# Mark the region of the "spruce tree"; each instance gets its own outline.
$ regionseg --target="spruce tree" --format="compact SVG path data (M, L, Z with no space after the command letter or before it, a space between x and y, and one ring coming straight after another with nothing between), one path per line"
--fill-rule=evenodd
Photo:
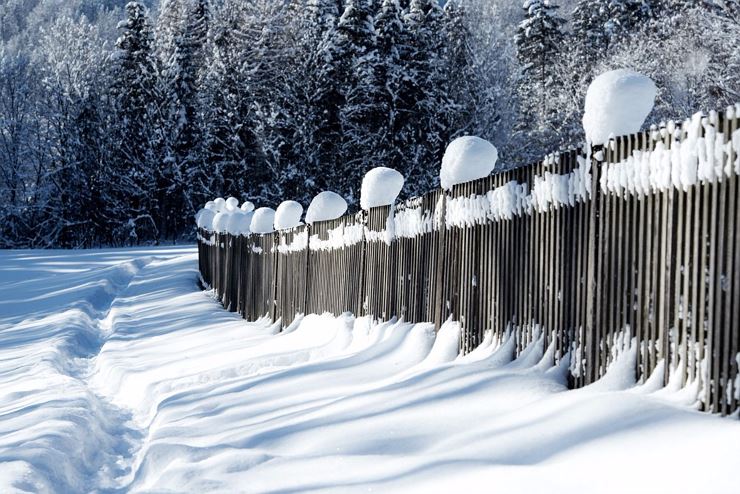
M565 21L557 15L558 6L553 4L550 0L526 0L523 5L526 17L519 25L516 36L517 53L521 68L518 84L524 122L525 126L533 130L532 127L542 130L552 130L547 128L553 116L553 100L558 94L561 79L557 62L563 49L565 37L562 28Z
M111 91L114 105L114 119L113 132L119 145L112 167L117 180L111 183L113 204L119 206L111 211L116 216L110 219L117 225L114 235L123 242L137 242L141 239L158 239L159 233L154 222L157 206L155 197L156 189L155 171L158 164L155 158L157 145L156 130L159 124L156 103L160 99L156 92L157 66L153 51L153 34L146 7L138 2L130 2L126 7L127 19L118 25L122 32L116 43L117 50Z

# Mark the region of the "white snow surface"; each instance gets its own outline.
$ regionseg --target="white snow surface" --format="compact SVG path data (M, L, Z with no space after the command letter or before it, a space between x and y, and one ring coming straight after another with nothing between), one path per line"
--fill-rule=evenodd
M224 310L210 292L199 291L195 248L169 248L78 251L1 251L0 261L0 492L420 492L508 493L555 492L681 492L725 493L737 491L736 463L740 453L740 420L696 412L689 405L697 395L679 387L660 388L654 380L635 387L624 370L634 366L635 345L620 354L606 378L589 387L568 392L562 366L552 366L552 350L536 340L514 360L514 340L487 335L480 347L463 358L456 355L460 328L449 321L436 337L431 325L391 321L376 324L365 318L308 315L281 332L267 320L247 322Z
M252 212L246 212L236 208L230 215L227 224L227 232L233 235L248 235L251 231L251 221L253 214Z
M218 213L226 210L226 200L220 197L216 199L212 202L214 202L215 211Z
M287 229L296 227L302 224L301 221L301 217L303 213L303 208L301 204L295 201L290 200L284 201L276 208L274 223L275 229Z
M314 197L307 210L305 218L306 223L310 224L319 221L323 221L336 219L344 215L347 209L347 203L345 199L337 193L329 191L325 191L318 194Z
M239 202L237 198L233 197L229 197L226 201L226 209L231 212L235 211L235 210L239 209Z
M256 209L253 203L249 201L246 201L241 204L240 209L245 212L250 213L248 212L252 212Z
M362 209L367 210L373 207L385 206L393 204L400 193L405 181L403 175L399 172L393 169L385 167L376 167L366 173L363 179L361 187L361 195L360 204Z
M617 136L626 135L638 132L653 107L657 90L653 81L648 77L633 71L624 69L619 69L603 73L595 78L590 85L586 93L583 124L587 140L594 144L605 144L611 136Z
M272 233L274 229L275 210L266 207L262 207L254 211L251 221L251 225L250 228L253 233L264 234Z
M489 142L479 137L473 136L463 136L452 141L448 146L443 157L440 175L440 181L443 189L450 190L454 185L486 177L494 170L498 157L497 149Z
M208 230L212 230L213 224L213 220L215 216L214 212L210 209L204 209L199 212L196 221L198 227Z
M227 211L221 211L216 214L213 218L212 223L212 230L219 233L226 233L228 229L229 221L231 214Z

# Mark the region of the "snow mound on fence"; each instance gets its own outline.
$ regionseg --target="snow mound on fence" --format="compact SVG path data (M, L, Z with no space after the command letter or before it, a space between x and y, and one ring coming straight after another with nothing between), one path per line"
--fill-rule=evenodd
M453 140L448 146L443 157L440 178L442 188L449 191L454 185L470 181L488 176L495 167L498 157L497 149L489 141L473 136L465 136Z
M595 144L603 144L609 140L610 136L628 135L639 131L646 118L652 110L657 90L653 81L648 77L630 70L620 69L603 73L594 79L587 91L583 124L587 140Z
M226 208L226 200L222 198L219 197L213 201L215 210L217 213L220 212L224 211Z
M226 212L218 212L214 217L212 223L212 227L213 231L220 233L225 233L227 232L230 213Z
M226 201L226 209L229 211L234 211L238 209L239 209L239 200L234 197L229 197Z
M301 225L301 216L303 212L303 208L301 204L295 201L288 200L281 203L276 209L274 223L275 229L288 229Z
M335 219L340 217L347 211L347 204L344 198L334 192L328 191L324 191L315 196L307 210L305 219L308 224L320 221L325 221Z
M213 226L213 222L215 214L212 210L208 209L202 209L196 217L196 223L199 228L208 230L212 230Z
M253 214L250 228L253 233L264 234L272 233L274 230L275 211L271 208L263 207L257 209Z
M253 203L249 201L245 201L241 206L240 209L245 212L247 213L252 212L256 209Z
M389 205L394 203L404 185L404 178L402 174L396 170L385 167L377 167L367 172L362 182L360 204L362 209L367 210L371 208Z
M254 213L250 212L245 212L238 209L230 214L227 225L227 232L232 235L247 235L250 233L251 219Z

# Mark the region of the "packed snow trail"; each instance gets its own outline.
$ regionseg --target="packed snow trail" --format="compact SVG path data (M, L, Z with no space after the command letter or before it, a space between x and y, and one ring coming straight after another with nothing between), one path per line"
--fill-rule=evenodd
M582 390L567 391L564 369L552 366L552 351L536 340L514 361L513 340L487 338L478 350L464 357L457 357L458 327L449 322L436 336L431 325L391 321L378 324L362 318L308 315L282 332L267 320L246 323L197 287L196 258L191 249L0 253L0 492L356 492L437 492L502 490L506 492L733 492L737 486L734 470L740 451L740 422L692 411L690 405L697 390L631 384L624 371L633 364L634 350L626 349L605 379Z

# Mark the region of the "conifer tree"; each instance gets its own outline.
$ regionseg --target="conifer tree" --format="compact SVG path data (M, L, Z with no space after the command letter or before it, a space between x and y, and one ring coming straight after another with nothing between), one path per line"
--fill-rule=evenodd
M560 66L557 62L563 49L565 37L562 28L565 21L557 15L558 6L553 4L550 0L526 0L523 5L525 12L525 19L520 23L516 36L517 54L522 68L518 84L524 123L529 130L553 130L548 128L554 109L553 100L557 97L561 79L558 71Z
M154 196L156 192L156 147L159 143L156 137L156 130L160 123L159 116L153 103L160 99L156 93L157 65L153 50L153 34L146 7L138 2L130 2L126 7L127 19L119 24L121 34L116 43L117 50L114 68L112 94L114 105L114 121L113 132L119 145L112 167L117 180L111 184L113 191L113 204L128 206L114 211L116 218L111 219L119 226L115 236L125 242L135 242L141 239L158 239L159 233L155 223L157 204Z

